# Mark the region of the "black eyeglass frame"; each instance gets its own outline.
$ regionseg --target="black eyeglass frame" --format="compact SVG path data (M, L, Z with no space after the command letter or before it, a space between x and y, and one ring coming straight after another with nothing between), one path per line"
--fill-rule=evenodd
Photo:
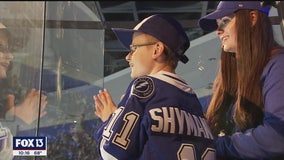
M129 54L130 52L130 54L134 53L137 49L139 47L145 46L154 45L159 42L148 42L150 43L140 44L132 44L129 46L130 50Z

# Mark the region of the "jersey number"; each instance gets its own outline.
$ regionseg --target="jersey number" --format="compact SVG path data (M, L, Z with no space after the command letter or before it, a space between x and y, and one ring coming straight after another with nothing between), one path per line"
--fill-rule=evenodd
M194 145L190 144L182 144L178 151L177 156L178 156L178 160L195 160L199 158L196 158L195 148ZM215 150L211 148L207 148L204 152L201 157L202 160L216 160L216 152Z
M122 128L121 131L115 134L113 139L112 142L117 145L126 150L130 142L130 135L140 115L134 112L130 112L126 114L125 114L123 118L123 121L124 123ZM124 107L120 107L115 111L108 124L104 131L104 137L109 140L112 135L113 131L112 130L114 125L124 109Z

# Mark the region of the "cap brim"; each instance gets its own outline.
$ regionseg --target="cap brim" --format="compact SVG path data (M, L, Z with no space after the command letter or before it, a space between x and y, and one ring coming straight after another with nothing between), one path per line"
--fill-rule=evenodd
M124 47L129 50L130 50L130 47L129 46L132 42L132 37L134 32L135 32L137 31L132 29L116 28L112 28L112 29L116 36Z
M199 25L201 29L205 31L210 32L217 30L218 26L216 20L217 19L221 18L227 15L229 15L235 12L232 10L223 10L221 11L217 10L203 17L199 20Z

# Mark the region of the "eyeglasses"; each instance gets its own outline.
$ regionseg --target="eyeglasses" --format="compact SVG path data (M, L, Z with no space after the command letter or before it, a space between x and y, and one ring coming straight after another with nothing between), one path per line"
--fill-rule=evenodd
M131 44L130 47L130 54L134 53L137 49L139 47L153 45L154 45L158 42L150 42L152 43L139 44L135 44L137 45Z
M217 19L218 30L219 29L223 29L231 22L232 18L233 17L226 16L220 19Z

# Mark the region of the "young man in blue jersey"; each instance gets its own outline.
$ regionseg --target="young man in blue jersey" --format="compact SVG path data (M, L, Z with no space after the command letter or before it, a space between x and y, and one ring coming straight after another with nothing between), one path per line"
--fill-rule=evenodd
M207 119L214 134L219 136L216 142L216 146L217 156L226 159L284 159L284 66L284 48L274 41L272 26L268 15L269 11L269 7L263 7L260 1L221 1L215 11L203 17L199 20L199 24L202 29L209 32L214 30L221 40L222 48L219 72L215 81L213 95L206 114Z
M130 51L126 57L131 69L131 77L133 80L128 87L117 108L113 102L109 92L105 89L94 96L96 115L101 118L104 123L95 134L97 140L99 145L99 153L102 159L128 159L155 160L208 159L215 160L215 150L213 144L213 137L204 117L201 106L196 95L185 81L174 72L176 68L179 60L185 64L189 59L184 55L185 51L189 48L190 42L180 23L176 20L170 17L163 15L153 15L146 18L132 29L112 28L120 42Z

